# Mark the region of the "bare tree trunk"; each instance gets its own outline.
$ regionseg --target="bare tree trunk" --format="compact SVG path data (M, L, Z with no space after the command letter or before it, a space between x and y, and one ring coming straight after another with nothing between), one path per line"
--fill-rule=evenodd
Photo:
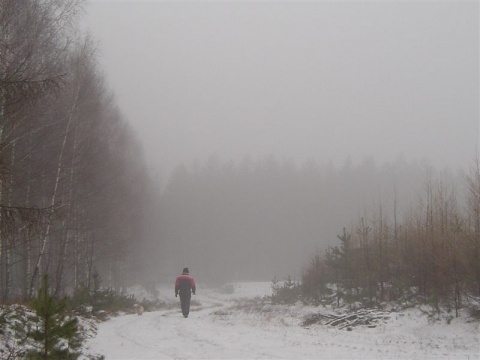
M32 241L30 232L30 228L31 227L27 226L24 237L25 241L26 252L25 275L25 280L23 285L22 296L26 298L28 296L29 288L29 280L31 276L32 268L31 270L32 260ZM27 175L27 186L25 196L25 201L24 205L27 209L30 205L31 185L32 161L32 128L30 127L28 139L28 151L27 162L28 166Z
M92 233L92 237L91 246L88 254L87 255L87 283L88 288L90 288L93 274L93 259L95 244L95 233ZM88 245L86 249L88 250Z
M68 252L69 240L70 239L68 226L70 226L72 217L73 210L72 207L74 202L73 199L74 182L75 168L75 157L77 146L77 127L75 127L74 133L74 137L71 163L70 167L69 190L68 206L69 208L67 218L64 222L63 230L65 228L65 235L61 238L63 238L62 250L60 254L57 269L55 290L54 294L58 296L64 276L64 266Z
M426 186L426 206L425 215L424 234L424 238L422 242L422 260L421 266L422 292L426 297L429 285L430 287L430 274L434 274L434 267L435 247L433 243L433 199L433 194L431 178L429 173L428 178ZM431 249L429 252L429 241L431 245Z
M378 239L379 243L379 268L380 294L380 301L384 300L385 291L384 287L385 277L385 266L384 252L383 239L384 235L383 210L381 202L380 201L379 210L379 235Z
M456 251L455 247L456 239L456 235L454 235L454 245L452 250L453 256L453 264L452 264L454 276L454 298L456 317L460 316L459 315L458 311L460 307L461 303L460 294L460 287L458 269L458 264Z
M398 230L399 232L398 225L398 214L397 216L398 208L398 198L396 185L394 183L394 193L393 214L393 218L394 224L393 235L394 239L396 256L397 260L400 254L399 247Z
M14 247L14 241L13 237L15 236L14 231L11 231L10 238L10 245L7 238L5 238L5 243L6 241L7 246L5 250L6 251L5 256L5 266L6 270L5 277L5 290L4 297L7 302L9 300L12 283L12 278L11 271L12 273L11 265L10 261L12 248ZM10 207L12 206L13 190L13 169L15 161L15 150L16 142L13 142L12 146L11 155L10 169L9 184L9 188L8 186L9 191L8 206Z
M371 256L370 251L371 251L369 243L369 235L371 228L366 225L364 217L361 217L361 228L360 233L363 244L362 245L364 252L364 260L365 280L368 291L368 296L369 294L370 301L373 301L373 296L374 288L372 284L372 271Z
M6 93L1 88L0 91L0 144L3 144L4 140L3 130L6 123ZM2 229L3 216L0 210L0 265L3 257L8 256L5 252L7 246ZM0 205L4 204L3 203L3 185L4 180L2 174L4 170L2 165L0 168ZM3 33L3 39L4 43L7 43L9 38L9 28L6 24L2 23L1 26ZM7 278L7 270L2 266L0 266L0 283L0 287L2 285L4 274ZM2 72L0 75L0 80L6 78L7 66L6 68L7 63L2 66ZM6 59L8 55L8 48L6 48L4 54L1 54L2 58ZM4 158L3 149L0 153L0 159ZM4 161L0 161L0 165L4 163ZM4 262L8 263L8 259Z
M470 206L473 218L474 225L473 234L473 270L475 275L477 290L477 295L480 296L480 160L477 155L473 169L471 171L470 176L468 179L470 191Z
M475 270L477 283L478 292L478 296L480 296L480 167L479 160L477 157L476 163L475 174L475 179L474 200L473 198L474 204L475 225L474 236L474 258L476 266Z
M80 85L78 85L75 97L71 108L69 114L68 120L66 126L62 144L60 152L59 157L56 176L52 195L50 205L53 211L56 204L56 199L58 187L60 182L62 167L63 158L65 153L67 140L74 114L78 101L80 89ZM39 255L33 273L30 286L29 297L33 296L33 293L35 286L40 270L41 263L44 256L50 233L51 225L51 220L48 220L46 231L43 238Z

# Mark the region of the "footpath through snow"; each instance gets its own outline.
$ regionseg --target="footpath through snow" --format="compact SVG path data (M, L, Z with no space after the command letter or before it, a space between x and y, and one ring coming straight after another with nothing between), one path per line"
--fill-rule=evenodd
M178 301L173 294L173 289L165 288L160 293L163 301L177 305L169 310L145 312L142 316L124 315L99 324L97 336L87 341L89 352L104 355L106 360L121 359L471 359L480 359L480 340L478 322L468 322L463 318L453 319L449 325L444 321L429 323L428 317L419 310L410 310L399 313L391 313L390 319L380 322L374 329L359 325L350 331L316 323L307 327L301 326L306 316L320 312L328 313L327 309L301 306L273 306L260 302L261 297L270 294L270 283L236 283L234 294L224 294L214 289L208 289L198 286L197 295L192 298L193 302L189 318L183 318ZM257 296L258 302L251 301Z

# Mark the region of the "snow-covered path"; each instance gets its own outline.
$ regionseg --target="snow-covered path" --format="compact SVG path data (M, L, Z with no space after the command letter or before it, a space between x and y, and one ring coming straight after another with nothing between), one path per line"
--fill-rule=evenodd
M359 327L349 331L318 325L307 328L300 326L303 316L319 309L301 307L279 307L265 306L264 311L248 311L248 307L240 305L233 299L241 294L226 295L218 293L213 290L200 289L194 298L196 305L192 306L189 318L183 318L179 306L169 310L150 312L145 312L142 316L132 315L119 316L99 325L97 336L87 342L91 352L105 355L106 360L119 359L480 359L478 324L453 320L449 326L445 323L430 325L425 317L413 312L395 314L389 321L374 328ZM252 289L244 286L245 294L252 296ZM169 301L179 302L172 296ZM267 288L260 286L258 292Z

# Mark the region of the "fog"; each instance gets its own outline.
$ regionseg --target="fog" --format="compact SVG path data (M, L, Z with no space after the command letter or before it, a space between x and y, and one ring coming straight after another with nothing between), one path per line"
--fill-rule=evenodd
M378 2L346 1L90 1L87 5L86 26L99 43L100 59L107 80L114 92L121 109L144 145L147 161L161 186L171 190L175 185L174 169L182 164L197 176L214 157L222 164L232 161L234 168L249 158L256 165L271 157L301 166L309 161L341 168L347 163L362 164L373 159L375 164L394 163L400 161L426 163L436 168L467 169L475 156L479 141L479 7L477 1L455 2L415 1ZM335 213L335 223L324 219L323 226L306 229L299 238L310 239L291 267L301 267L301 261L317 246L320 238L328 238L323 244L330 243L341 230L341 224L349 225L358 208L366 207L379 185L372 179L372 193L353 193L360 202L344 203L337 208L351 211ZM198 236L196 227L180 233L164 235L162 253L169 259L167 273L181 269L186 261L200 268L206 261L197 261L175 251L175 236L181 236L183 247ZM218 226L223 230L203 232L202 237L214 236L216 244L226 238L238 240L253 235L242 227L243 234L226 234L236 226ZM279 236L278 232L266 236L273 241L263 247L275 247L274 238ZM292 243L301 246L294 231L290 236ZM267 267L263 275L267 276L278 270ZM323 204L323 214L336 199ZM267 227L274 228L279 224L270 219ZM417 173L404 176L410 179L418 177ZM351 185L360 192L363 185ZM263 233L257 229L255 237Z

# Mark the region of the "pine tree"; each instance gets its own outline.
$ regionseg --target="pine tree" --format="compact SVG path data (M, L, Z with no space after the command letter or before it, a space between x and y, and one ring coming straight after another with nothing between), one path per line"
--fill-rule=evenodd
M285 281L283 286L280 286L277 278L275 276L272 282L272 303L275 304L283 303L287 304L291 304L295 303L295 301L299 300L300 295L301 295L299 283L293 280L289 275L287 280Z
M76 318L71 318L66 315L67 299L56 300L49 290L49 285L48 276L44 275L41 286L38 291L37 296L31 302L31 306L36 313L37 327L30 332L30 337L37 342L37 348L28 353L27 359L77 359L80 354L78 351L81 346L82 341L78 330Z

